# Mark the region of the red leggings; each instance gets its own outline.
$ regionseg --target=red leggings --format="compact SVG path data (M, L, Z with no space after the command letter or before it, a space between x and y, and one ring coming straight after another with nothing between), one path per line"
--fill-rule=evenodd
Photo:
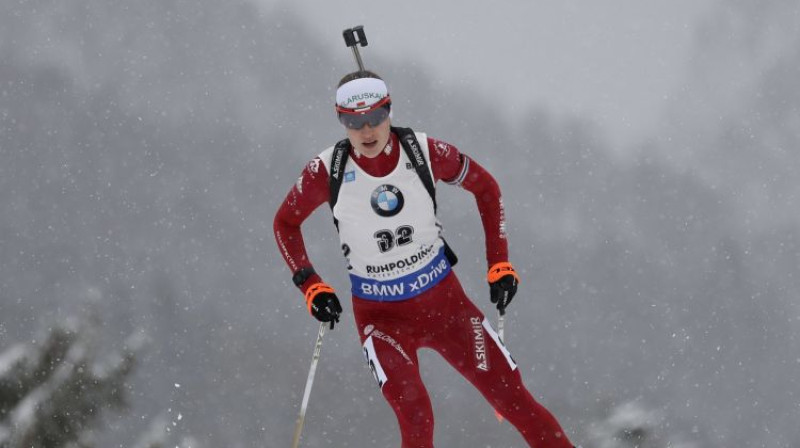
M434 420L430 398L420 377L417 350L424 347L435 350L471 383L475 386L491 405L519 430L529 446L539 448L569 448L573 446L552 414L537 402L526 389L514 362L480 311L467 297L454 273L450 274L435 287L411 299L399 302L376 302L353 297L354 313L365 354L384 396L396 414L402 435L402 448L433 448L433 432Z

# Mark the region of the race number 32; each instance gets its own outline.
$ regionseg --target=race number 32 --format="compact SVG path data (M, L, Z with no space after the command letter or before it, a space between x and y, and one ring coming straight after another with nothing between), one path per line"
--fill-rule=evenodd
M375 232L374 236L381 254L391 250L396 246L402 246L412 242L414 230L412 226L404 225L399 227L393 232L389 229L385 229Z

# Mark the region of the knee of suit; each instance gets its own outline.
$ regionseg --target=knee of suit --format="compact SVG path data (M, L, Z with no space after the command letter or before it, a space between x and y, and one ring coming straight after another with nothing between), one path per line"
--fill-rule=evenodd
M387 400L401 419L407 423L413 425L430 425L433 420L433 412L429 397L423 385L412 381L405 381L401 380L393 383L387 383L382 392Z

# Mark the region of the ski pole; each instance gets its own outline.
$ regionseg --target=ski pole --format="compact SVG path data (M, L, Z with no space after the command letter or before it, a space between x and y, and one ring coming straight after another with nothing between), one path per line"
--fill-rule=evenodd
M312 360L305 388L300 411L296 425L293 441L292 448L296 448L299 446L299 442L305 418L309 398L315 375L315 372L319 361L325 328L326 323L322 322L319 327L319 331L316 340L313 353Z
M504 320L505 322L504 314L498 310L498 324L497 322L498 331L497 331L500 342L504 344ZM504 419L502 415L495 409L495 416L499 423L502 423Z
M505 322L504 314L498 311L498 336L500 340L504 343L504 320Z

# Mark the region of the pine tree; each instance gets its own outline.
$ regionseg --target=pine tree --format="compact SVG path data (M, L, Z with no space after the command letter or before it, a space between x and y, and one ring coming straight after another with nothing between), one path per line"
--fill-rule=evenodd
M590 436L593 443L591 447L602 448L696 448L700 446L686 433L670 424L671 419L667 417L662 411L647 408L641 401L631 401L619 405L612 408L606 418L591 427Z
M104 411L113 409L120 410L126 408L126 392L125 381L135 367L137 354L143 346L143 337L136 335L128 338L122 349L102 356L99 352L98 320L95 316L81 319L73 318L54 325L46 331L40 342L13 345L0 354L0 448L93 448L93 429L98 423Z

